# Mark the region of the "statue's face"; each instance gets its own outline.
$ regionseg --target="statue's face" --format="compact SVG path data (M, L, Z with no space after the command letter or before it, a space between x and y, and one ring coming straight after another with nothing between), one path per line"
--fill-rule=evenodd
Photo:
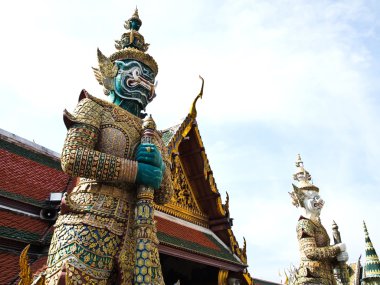
M155 79L153 71L149 67L142 63L134 60L124 60L122 61L115 61L118 67L118 72L115 78L115 95L120 97L126 100L133 100L138 102L142 106L143 110L149 102L151 102L156 95L154 81Z
M318 192L309 190L304 192L305 193L304 204L304 208L310 213L316 216L319 216L323 207L324 203L323 199L319 196Z

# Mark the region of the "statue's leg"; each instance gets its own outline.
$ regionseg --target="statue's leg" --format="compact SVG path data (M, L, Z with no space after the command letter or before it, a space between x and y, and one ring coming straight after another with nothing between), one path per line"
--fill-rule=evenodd
M114 268L114 260L120 245L121 237L104 228L100 228L80 223L79 224L61 223L55 230L52 238L47 265L48 266L46 280L46 285L52 285L63 284L67 285L72 284L113 284L111 279ZM70 215L70 219L66 219L72 221L74 215ZM80 220L80 214L77 219Z

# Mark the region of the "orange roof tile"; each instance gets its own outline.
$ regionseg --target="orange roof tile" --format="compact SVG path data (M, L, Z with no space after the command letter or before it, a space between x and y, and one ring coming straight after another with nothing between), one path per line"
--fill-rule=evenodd
M1 271L0 278L0 284L3 285L9 284L17 278L19 271L19 257L17 254L2 252L0 252L0 267Z
M13 228L24 231L40 234L40 235L43 234L48 227L49 226L45 221L33 218L23 215L19 215L12 212L4 211L0 211L0 226L6 227Z
M69 177L68 175L61 171L39 163L19 155L15 154L3 149L0 149L0 162L1 166L0 171L0 190L20 195L40 201L44 201L49 198L49 194L52 192L61 192L66 188Z
M32 273L37 275L39 272L43 271L46 267L47 260L48 256L42 256L36 260L31 266L31 271Z

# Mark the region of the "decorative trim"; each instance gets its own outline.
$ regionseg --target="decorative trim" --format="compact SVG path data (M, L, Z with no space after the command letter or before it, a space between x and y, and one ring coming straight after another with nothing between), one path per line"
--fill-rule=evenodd
M228 270L220 269L218 275L218 285L228 285L227 281L228 275Z
M35 206L42 208L47 205L46 204L46 203L32 198L26 197L22 195L6 191L2 189L0 189L0 196L13 200L18 201Z
M0 140L4 140L12 144L12 145L15 144L21 146L22 148L31 150L31 151L39 153L49 157L59 162L59 160L60 154L47 148L40 145L34 142L32 142L24 138L18 136L5 130L0 128Z
M159 205L155 204L154 207L157 210L173 216L184 220L195 224L200 226L208 228L208 223L206 220L197 218L196 216L192 216L192 212L185 212L187 211L181 208L177 207L173 205L167 204L163 206L164 205Z
M213 172L212 171L205 151L202 151L201 153L204 164L204 170L205 180L208 180L212 192L220 194L219 193L215 180L213 176ZM218 212L222 218L223 217L227 214L223 206L222 200L221 199L219 195L216 199ZM200 148L204 150L205 149L203 143L199 130L197 126L198 125L194 125L194 132L199 143Z
M163 212L185 220L204 227L208 227L208 216L202 212L200 207L197 202L196 198L194 196L194 192L186 174L182 163L178 156L172 157L172 163L173 167L172 172L172 178L173 186L175 193L172 198L167 204L163 205L155 205L156 209ZM189 196L187 202L176 200L176 196L184 195L185 194ZM180 191L185 192L180 195Z
M39 241L40 235L39 234L25 231L22 231L14 228L2 226L0 226L0 236L3 237L20 241L23 241L28 243L31 242L37 242Z
M243 274L243 276L248 285L254 285L253 279L250 275L249 272L247 272Z
M234 258L233 254L232 254L221 245L218 242L214 237L208 234L204 233L208 239L219 247L220 251L206 247L197 243L172 236L162 232L158 232L157 235L161 243L173 246L191 252L203 255L208 256L240 265L245 265L239 262L238 260Z
M184 220L165 213L159 211L155 211L155 216L159 217L174 223L179 224L183 226L188 227L195 230L212 236L219 244L223 246L226 250L231 252L230 248L211 230L209 228L194 224L195 223L188 222Z
M118 51L112 54L109 58L113 63L115 60L132 59L139 61L143 63L152 69L156 76L158 72L158 66L156 62L152 56L137 49L133 48L129 47L131 48L126 48Z
M237 272L244 270L244 267L240 266L241 265L229 263L224 261L213 258L208 257L206 256L202 256L198 254L185 251L179 248L176 248L171 246L165 245L161 243L160 245L159 243L159 249L160 253L176 257L182 259L219 268L220 268L232 271Z
M45 154L38 152L38 150L34 150L30 149L30 146L23 145L19 142L15 141L14 142L10 141L6 141L3 137L0 136L0 149L2 149L11 153L21 156L25 158L46 166L57 170L61 171L61 167L60 165L59 158L58 157L54 158ZM22 145L17 145L17 144L21 144Z

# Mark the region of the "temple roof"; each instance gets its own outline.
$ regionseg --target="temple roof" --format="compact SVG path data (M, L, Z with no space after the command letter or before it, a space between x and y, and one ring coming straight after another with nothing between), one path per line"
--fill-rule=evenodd
M169 205L156 207L156 218L160 243L159 248L160 252L236 272L242 272L247 267L245 251L240 248L231 229L231 220L229 216L228 206L222 203L205 151L195 117L188 115L182 123L162 132L166 144L176 170L174 184L178 183L177 193ZM2 178L0 182L0 252L2 262L6 264L4 273L0 279L1 284L17 279L18 269L18 258L21 251L27 244L32 244L28 254L34 271L41 267L45 262L48 246L50 242L53 221L40 219L40 210L52 207L49 201L49 195L53 192L64 192L72 189L76 181L61 170L60 165L59 154L0 129L0 174ZM246 280L251 279L247 272Z
M5 252L0 251L0 266L1 270L0 279L0 284L12 284L14 280L16 280L18 276L19 268L19 253Z
M32 245L29 252L33 272L41 267L44 262L35 262L45 256L50 242L53 221L41 219L40 214L41 210L53 207L48 200L51 192L62 192L72 188L75 181L68 175L62 172L58 154L43 147L0 129L0 226L0 267L3 271L0 275L0 284L8 284L17 279L19 271L19 261L20 251L28 244Z
M187 252L192 253L206 257L209 257L217 259L226 263L224 266L228 268L228 264L241 266L241 262L239 258L233 254L229 248L209 229L201 227L163 213L156 212L155 220L157 221L158 237L160 241L160 244L182 249Z
M230 217L228 195L225 203L222 203L221 196L214 178L202 139L200 133L196 119L196 113L195 102L201 97L202 89L201 92L194 101L190 112L185 119L181 123L162 131L162 137L167 146L168 154L172 159L172 177L183 178L181 179L174 179L173 183L176 199L163 206L156 206L157 209L163 212L209 229L228 249L233 255L237 257L241 265L247 266L246 245L244 240L244 247L240 247L232 230L232 220ZM248 284L252 284L251 278L247 272L244 277ZM186 200L181 202L183 196L189 197ZM176 196L178 191L180 195Z
M182 123L162 131L163 138L168 148L168 153L172 158L175 165L180 164L180 168L186 177L186 181L189 189L198 207L197 210L203 214L194 218L195 214L186 216L183 211L179 214L182 219L198 224L211 229L240 259L244 264L246 261L245 249L240 247L232 231L232 222L228 207L228 201L224 204L222 203L221 196L214 178L203 143L195 116L189 113ZM166 206L156 207L162 211L170 214L176 216L176 208L181 207L170 202Z
M9 211L0 211L0 218L1 222L0 231L0 236L8 238L17 241L28 243L34 243L41 242L44 237L44 234L49 230L49 226L43 220L30 217L22 215Z
M2 178L0 181L0 196L15 200L31 205L39 207L43 207L51 192L64 192L72 181L69 175L62 172L58 154L36 144L27 141L12 134L0 129L0 151L1 163L0 174ZM38 189L38 191L31 191L34 189Z
M4 252L0 251L0 266L1 270L0 279L0 284L18 284L19 276L18 277L19 271L19 264L20 252ZM30 264L31 272L37 273L45 266L47 259L47 255L41 255L34 258L30 259Z

